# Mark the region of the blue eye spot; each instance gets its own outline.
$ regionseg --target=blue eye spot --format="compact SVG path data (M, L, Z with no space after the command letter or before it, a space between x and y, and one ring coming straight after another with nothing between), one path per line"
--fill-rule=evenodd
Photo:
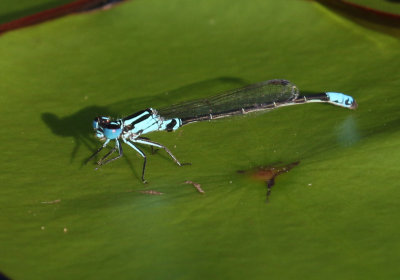
M93 129L95 129L95 131L98 127L98 122L97 117L95 120L94 118L92 125L93 125Z

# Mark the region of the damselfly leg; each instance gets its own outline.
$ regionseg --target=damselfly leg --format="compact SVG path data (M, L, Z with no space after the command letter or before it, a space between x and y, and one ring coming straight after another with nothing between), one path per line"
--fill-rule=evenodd
M143 183L147 183L147 182L144 178L146 163L147 159L146 156L143 151L142 151L137 147L129 140L127 140L123 138L123 141L131 147L144 158L144 161L142 171L142 181Z
M100 160L97 163L99 166L104 165L118 159L123 156L123 152L122 147L118 139L116 139L116 146L110 151ZM119 155L115 157L107 160L105 162L104 160L108 157L114 152L116 152L114 151L118 150Z
M141 139L137 138L133 139L123 139L124 142L134 149L137 153L143 157L144 161L142 171L142 179L143 183L147 183L144 177L147 159L145 153L136 146L135 145L136 143L141 144L152 146L164 149L179 166L186 165L190 165L190 163L182 163L177 160L177 159L168 148L160 144L146 139L140 138Z
M103 145L94 153L83 163L86 164L96 156L103 148L107 146L107 145L110 141L110 139L107 139Z
M167 147L156 142L151 141L146 139L140 139L136 138L131 140L130 141L141 144L152 146L164 149L179 166L186 165L191 165L191 163L180 163L178 160Z
M151 150L151 154L154 155L158 150L159 149L155 149L154 146L150 146ZM139 139L150 140L149 138L141 136L142 137L138 137Z
M117 148L115 147L113 148L103 157L97 162L98 165L102 165L100 164L109 156L117 150Z

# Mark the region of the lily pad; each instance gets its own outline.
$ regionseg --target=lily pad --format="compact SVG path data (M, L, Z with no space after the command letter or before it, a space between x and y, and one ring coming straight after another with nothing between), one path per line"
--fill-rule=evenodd
M398 279L400 187L398 178L400 151L399 79L400 43L398 38L363 27L315 2L305 1L227 1L138 0L124 3L109 10L69 16L39 25L7 33L0 37L0 90L2 161L0 165L0 202L2 214L0 220L0 271L12 279L243 279ZM173 133L153 133L146 136L169 147L177 158L193 165L179 167L161 150L152 155L150 149L143 148L148 155L147 186L140 182L142 159L126 146L123 158L95 171L95 165L82 164L101 144L92 135L91 121L97 115L120 117L148 107L163 107L179 102L213 95L219 92L252 83L275 78L289 79L305 92L332 91L344 92L354 97L360 107L353 111L325 104L308 104L281 108L270 112L188 125ZM270 202L265 204L265 183L248 179L237 172L280 162L284 165L298 161L302 163L276 180ZM200 183L204 194L200 193L185 181ZM164 195L147 195L140 192L147 189Z

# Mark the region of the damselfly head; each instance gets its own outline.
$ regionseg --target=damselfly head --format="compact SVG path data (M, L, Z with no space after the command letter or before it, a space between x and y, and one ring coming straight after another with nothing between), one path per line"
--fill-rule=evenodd
M117 122L110 122L104 125L104 127L103 132L104 130L104 136L108 139L116 139L121 135L122 131L121 125Z
M94 130L97 130L99 126L100 127L103 126L111 121L110 117L99 116L95 118L94 118L93 122L93 126Z
M105 140L106 138L104 131L105 126L111 122L111 118L109 117L99 116L95 118L94 119L92 124L94 131L95 129L95 136L101 140Z

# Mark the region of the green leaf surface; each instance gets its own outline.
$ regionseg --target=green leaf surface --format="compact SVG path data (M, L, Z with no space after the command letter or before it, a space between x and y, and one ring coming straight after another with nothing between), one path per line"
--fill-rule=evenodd
M306 1L227 1L137 0L127 2L109 10L69 16L29 28L7 33L0 37L0 90L2 161L0 165L0 249L0 271L13 279L398 279L400 195L399 171L400 141L399 89L400 43L398 39L360 26L314 2ZM326 104L310 104L286 107L264 113L188 125L173 133L154 133L147 136L167 146L182 162L191 162L192 166L179 167L161 150L151 156L150 149L142 147L148 155L147 186L140 182L142 159L126 146L123 158L96 171L94 164L82 165L100 144L92 134L91 124L93 117L103 114L120 117L148 107L163 107L177 102L214 95L221 91L273 78L289 79L303 91L337 91L352 95L360 106L355 112ZM266 185L236 172L262 166L295 162L301 163L290 171L276 178L269 204L265 203ZM186 180L200 183L205 194L198 193ZM154 190L165 194L161 195L144 195L140 190Z

